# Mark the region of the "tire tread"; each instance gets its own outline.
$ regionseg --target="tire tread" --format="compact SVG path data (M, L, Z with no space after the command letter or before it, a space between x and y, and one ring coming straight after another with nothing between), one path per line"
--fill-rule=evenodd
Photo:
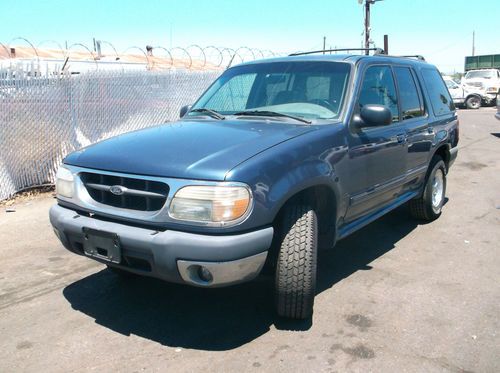
M280 316L297 319L304 319L312 315L315 292L317 257L317 219L314 210L307 205L297 204L289 207L285 214L282 228L285 233L281 243L276 272L276 300L277 312Z
M435 155L431 161L429 167L429 172L426 178L425 184L425 188L422 194L419 198L411 199L408 203L410 214L415 218L419 220L428 221L432 221L438 218L441 213L437 214L433 213L432 208L430 205L431 201L430 202L427 196L427 189L429 186L429 180L434 169L438 163L442 163L444 176L446 179L446 167L442 158L438 155Z

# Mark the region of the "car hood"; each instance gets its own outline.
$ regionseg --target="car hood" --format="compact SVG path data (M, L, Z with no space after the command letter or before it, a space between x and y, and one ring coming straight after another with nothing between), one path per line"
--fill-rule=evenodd
M239 164L257 154L275 145L313 130L314 126L300 125L287 122L261 120L184 120L124 134L105 140L72 153L65 158L64 163L81 167L133 174L167 177L214 180L224 180L226 173Z
M466 79L462 80L462 84L467 86L472 85L478 87L482 86L489 83L487 82L490 80L478 78L472 78L470 79Z

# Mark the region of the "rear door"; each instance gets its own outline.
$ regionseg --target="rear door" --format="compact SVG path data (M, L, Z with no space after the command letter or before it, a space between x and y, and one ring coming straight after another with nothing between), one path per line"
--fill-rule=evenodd
M399 102L401 114L401 121L405 129L407 138L406 175L406 179L404 189L409 190L418 187L424 176L427 168L428 155L432 145L433 136L433 131L429 124L429 118L425 111L423 98L421 89L418 83L414 70L408 66L394 66L393 68L395 73L399 96Z

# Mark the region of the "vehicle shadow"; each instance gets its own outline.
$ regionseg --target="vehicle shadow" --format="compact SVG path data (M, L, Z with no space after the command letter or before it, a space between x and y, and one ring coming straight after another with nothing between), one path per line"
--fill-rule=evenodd
M318 268L317 291L319 293L329 288L359 270L369 270L373 268L369 264L379 257L393 249L396 243L411 232L420 224L425 224L414 219L410 216L406 206L402 206L353 234L345 239L338 242L334 249L319 252L318 263ZM445 204L448 201L446 197Z
M279 319L274 313L272 278L262 276L253 282L232 287L217 289L204 289L172 284L149 278L122 279L106 270L102 270L67 286L62 293L73 308L93 318L99 324L124 335L134 334L168 346L194 349L218 351L233 349L249 342L266 333L273 324L277 329L297 330L308 330L313 321L292 322ZM369 270L371 262L394 248L396 243L417 227L417 222L409 217L406 209L401 207L342 241L333 249L319 253L318 294L359 270Z

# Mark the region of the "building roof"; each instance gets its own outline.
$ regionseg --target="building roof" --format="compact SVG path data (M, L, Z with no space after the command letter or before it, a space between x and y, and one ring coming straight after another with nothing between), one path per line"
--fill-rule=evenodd
M99 56L94 52L86 50L84 48L68 50L69 51L55 49L39 48L35 49L28 46L13 46L15 53L13 56L7 48L0 48L0 61L5 60L28 60L53 62L58 62L62 64L69 58L68 63L75 62L100 62L108 64L128 64L147 65L149 69L160 70L175 68L185 68L195 70L217 70L222 68L209 61L205 61L201 56L191 56L186 54L182 56L171 56L159 50L153 55L142 54L138 48L130 49L130 52L121 54L109 53Z

